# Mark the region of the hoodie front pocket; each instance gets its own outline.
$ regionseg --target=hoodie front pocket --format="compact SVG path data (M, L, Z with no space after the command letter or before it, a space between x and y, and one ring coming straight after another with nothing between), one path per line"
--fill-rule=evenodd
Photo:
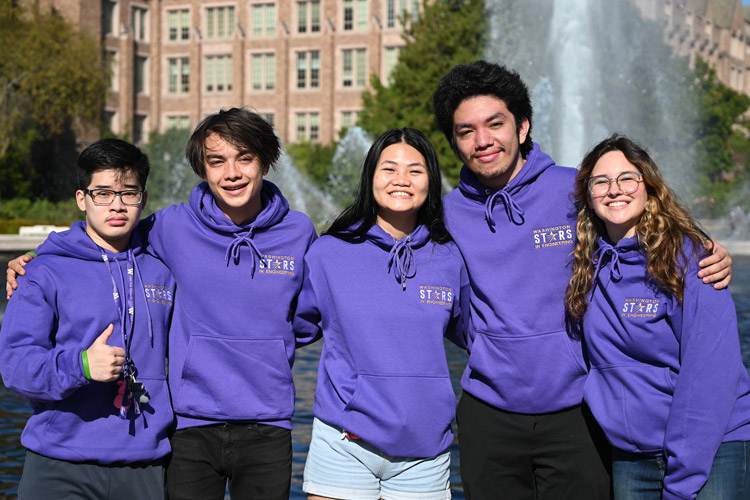
M483 396L481 392L472 392L472 384L488 387L500 399L491 403L509 411L525 413L542 413L579 404L582 400L583 385L587 371L583 363L580 342L571 340L564 330L534 335L502 336L480 330L475 338L468 364L468 369L464 377L469 384L463 387L476 396Z
M345 406L346 420L351 423L351 429L367 441L390 455L397 456L428 457L435 456L446 449L451 439L450 424L454 417L456 401L449 377L386 375L359 374L352 400Z
M294 388L290 366L283 340L278 338L254 339L223 338L195 335L191 337L186 361L181 376L181 387L179 393L179 401L175 401L176 410L196 417L237 420L256 420L290 418L294 408Z

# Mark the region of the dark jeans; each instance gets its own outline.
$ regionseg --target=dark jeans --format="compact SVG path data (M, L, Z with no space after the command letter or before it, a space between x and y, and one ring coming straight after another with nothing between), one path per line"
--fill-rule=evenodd
M458 405L457 414L461 472L465 495L468 500L567 500L608 500L611 496L611 484L609 472L609 446L601 430L585 406L578 406L552 413L535 415L506 412L488 404L464 392Z
M750 442L729 442L721 445L714 459L708 480L698 494L696 500L750 500ZM662 457L655 457L643 454L630 453L615 448L612 452L613 457L613 477L616 500L661 500L666 463Z
M72 462L46 457L28 450L19 487L19 500L45 500L54 499L77 500L162 500L166 499L163 460L145 463L118 465L103 465L90 462Z
M288 500L290 491L292 450L290 430L274 426L251 423L225 423L177 430L171 440L173 453L167 467L167 486L170 500L223 500L228 479L231 500Z

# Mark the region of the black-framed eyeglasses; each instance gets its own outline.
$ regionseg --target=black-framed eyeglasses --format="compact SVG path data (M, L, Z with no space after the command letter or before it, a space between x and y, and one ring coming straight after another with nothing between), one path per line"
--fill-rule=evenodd
M117 196L119 196L121 201L124 205L139 205L143 198L144 191L134 190L129 190L117 191L106 189L88 189L84 192L89 195L95 205L111 205Z
M591 195L596 196L602 196L608 194L613 180L617 185L624 195L631 194L637 190L639 185L642 180L642 174L638 172L627 171L620 174L614 178L610 178L604 175L588 177L586 180L588 189Z

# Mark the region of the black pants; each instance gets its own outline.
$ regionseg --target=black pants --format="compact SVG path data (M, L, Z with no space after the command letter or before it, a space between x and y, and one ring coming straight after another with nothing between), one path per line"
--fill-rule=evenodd
M609 446L602 432L586 407L580 406L547 414L531 415L506 412L490 405L464 392L458 405L457 415L462 483L467 500L606 500L611 498Z
M225 423L177 430L171 440L173 452L167 467L167 487L170 500L223 500L228 479L231 500L288 500L290 491L292 450L290 430L274 426L250 423L240 424Z
M166 499L163 460L154 462L122 465L103 465L90 462L71 462L47 457L28 450L19 487L19 500L45 500L54 499L77 500L162 500Z

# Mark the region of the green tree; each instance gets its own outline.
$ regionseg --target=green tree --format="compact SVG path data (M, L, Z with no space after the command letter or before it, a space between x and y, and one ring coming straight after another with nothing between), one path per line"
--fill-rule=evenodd
M192 170L185 156L186 145L191 133L191 129L183 129L173 128L161 133L154 131L149 136L149 141L143 150L149 157L151 171L147 186L149 194L148 209L154 211L169 205L187 201L191 191L201 180Z
M696 62L695 72L696 76L695 85L700 100L701 114L696 151L699 178L696 179L699 192L708 202L706 215L717 216L725 213L729 202L738 186L735 157L746 151L736 149L747 144L742 129L747 133L748 120L742 116L750 107L750 97L737 92L718 81L715 70L699 58Z
M482 54L486 37L486 17L483 0L436 0L432 2L424 2L422 13L415 19L404 18L405 28L403 36L406 43L399 53L399 60L393 70L387 86L374 75L371 79L372 91L366 91L363 96L363 108L357 123L372 136L377 137L387 129L407 126L419 129L427 136L436 148L443 171L448 181L455 184L458 179L460 165L446 140L435 124L431 101L432 95L441 77L456 65L470 63Z
M300 143L290 144L285 147L286 151L292 160L295 166L313 180L319 187L324 188L327 181L329 172L337 146L336 142L326 145L310 142L302 142Z
M26 11L14 0L0 0L0 131L0 161L4 175L10 178L22 178L30 184L33 196L55 196L49 190L61 156L68 158L61 150L75 143L70 131L72 127L97 124L103 104L109 76L96 41L93 36L83 33L55 12L42 13L37 9ZM18 193L6 188L0 195L28 196L27 190L19 185ZM67 182L58 187L66 191L71 187ZM32 130L36 131L35 140L30 140ZM71 167L63 177L70 178Z

